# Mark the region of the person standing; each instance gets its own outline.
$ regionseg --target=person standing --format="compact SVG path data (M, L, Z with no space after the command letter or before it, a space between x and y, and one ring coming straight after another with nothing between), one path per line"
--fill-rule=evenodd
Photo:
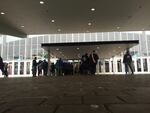
M89 59L90 61L89 60L90 64L90 73L94 75L96 71L96 66L99 58L94 49L93 51L90 55Z
M130 54L129 50L127 50L123 58L123 62L125 65L125 71L126 75L128 71L128 67L129 67L132 73L133 74L134 74L134 70L132 64L132 56Z
M0 70L2 71L2 75L3 74L7 77L8 77L7 68L7 63L5 66L5 62L4 64L2 57L0 55Z
M32 62L32 71L33 77L36 77L37 69L37 60L36 62L37 58L36 56Z
M48 68L48 63L45 59L43 62L43 68L44 74L43 72L44 76L47 76Z
M59 76L63 74L63 62L61 58L59 58L56 63L55 65L57 74Z

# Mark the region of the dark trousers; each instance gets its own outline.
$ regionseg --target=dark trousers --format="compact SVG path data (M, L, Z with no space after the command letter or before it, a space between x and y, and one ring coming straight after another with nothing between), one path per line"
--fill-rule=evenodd
M35 77L37 72L37 67L33 67L32 70L33 77Z
M2 71L2 74L6 76L7 78L8 76L7 68L5 71L3 66L2 68L1 66L0 70Z
M132 66L132 63L125 63L125 69L126 75L129 70L128 67L129 67L132 73L133 74L134 74L134 70Z
M92 64L91 66L90 64L90 73L94 75L96 72L96 64Z

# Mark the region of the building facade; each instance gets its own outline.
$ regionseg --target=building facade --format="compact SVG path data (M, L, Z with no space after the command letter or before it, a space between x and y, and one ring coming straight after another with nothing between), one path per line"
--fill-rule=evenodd
M0 44L0 53L5 62L9 63L8 71L10 76L31 76L32 61L33 57L37 56L40 59L44 59L48 53L41 48L41 43L51 43L72 42L80 42L101 41L112 41L133 40L139 40L139 45L136 46L130 49L131 53L133 57L134 65L135 69L135 73L140 74L145 73L149 74L150 72L150 35L148 35L144 32L138 32L140 33L134 32L103 32L101 33L85 33L65 34L51 34L36 36L29 36L29 37L25 39L21 39L14 41L6 41L7 38L8 40L8 36L4 35L0 35L0 39L1 37L3 43ZM101 59L98 64L97 69L97 73L102 74L124 74L124 66L122 62L122 55L124 54L121 54L109 59Z

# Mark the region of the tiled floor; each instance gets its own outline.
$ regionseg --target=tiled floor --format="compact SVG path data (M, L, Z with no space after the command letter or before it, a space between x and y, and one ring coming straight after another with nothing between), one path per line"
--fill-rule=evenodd
M138 75L130 76L132 75L127 76L119 75L113 75L109 76L70 76L48 77L24 78L0 78L0 113L150 113L150 75Z

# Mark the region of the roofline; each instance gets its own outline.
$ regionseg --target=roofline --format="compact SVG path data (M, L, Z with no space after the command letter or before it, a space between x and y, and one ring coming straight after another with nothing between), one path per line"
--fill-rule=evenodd
M42 42L41 47L47 47L62 46L82 46L93 45L97 45L112 44L139 44L139 40L124 40L120 41L101 41L87 42L70 42L66 43L68 42L62 43L43 43Z

